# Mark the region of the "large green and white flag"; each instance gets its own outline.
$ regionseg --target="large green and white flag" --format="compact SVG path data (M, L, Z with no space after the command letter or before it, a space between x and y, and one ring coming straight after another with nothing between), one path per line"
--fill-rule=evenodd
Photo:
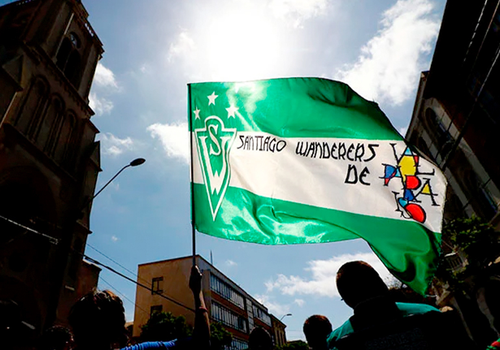
M198 231L221 238L272 245L281 244L321 243L363 238L394 275L417 291L424 293L435 270L440 249L440 236L446 181L439 169L421 157L407 145L375 103L365 100L343 83L319 78L288 78L235 83L219 82L189 84L189 125L192 144L192 163L193 221Z

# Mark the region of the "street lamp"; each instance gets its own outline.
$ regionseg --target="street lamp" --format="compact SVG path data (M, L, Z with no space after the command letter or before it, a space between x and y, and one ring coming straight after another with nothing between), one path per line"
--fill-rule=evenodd
M289 316L293 316L291 315L293 314L289 313L284 315L280 318L280 323L285 317Z
M83 208L87 207L93 199L99 195L116 177L124 170L129 167L135 167L143 164L146 160L143 158L137 158L131 161L131 162L120 169L103 187L87 201Z

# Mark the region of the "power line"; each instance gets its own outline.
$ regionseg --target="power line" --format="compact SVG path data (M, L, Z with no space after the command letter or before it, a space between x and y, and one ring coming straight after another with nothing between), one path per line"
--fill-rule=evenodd
M152 283L140 277L134 272L125 267L115 260L105 254L94 247L88 243L86 243L87 246L95 251L105 257L119 266L130 273L138 279L142 280L143 281L147 284L152 286Z
M104 279L105 278L100 277L100 279L108 285L119 294L131 303L133 304L139 309L147 314L149 314L149 312L148 312L142 308L137 304L129 298L123 293L119 291L119 290Z
M195 312L195 310L163 294L155 291L151 288L117 271L111 267L104 264L95 259L88 256L83 253L77 251L72 248L70 248L72 252L76 253L80 255L89 261L96 265L101 266L110 271L131 282L148 290L152 292L152 294L156 294L163 298L172 302L175 304L193 312ZM31 232L42 236L49 239L52 243L57 244L58 240L51 236L40 232L34 229L21 224L0 215L0 218L3 219L12 224L23 228ZM120 263L114 262L119 265L123 267Z
M155 291L147 286L139 282L134 280L127 276L104 264L84 254L80 253L78 254L80 254L85 258L91 262L99 266L101 266L122 277L133 283L146 289L152 292L152 294L156 294L163 298L168 300L176 304L193 312L195 312L195 310L161 293L159 293Z
M51 236L40 232L36 230L31 228L12 220L1 215L0 214L0 218L14 225L22 228L28 231L44 237L48 239L52 244L56 245L59 243L58 239L55 238Z

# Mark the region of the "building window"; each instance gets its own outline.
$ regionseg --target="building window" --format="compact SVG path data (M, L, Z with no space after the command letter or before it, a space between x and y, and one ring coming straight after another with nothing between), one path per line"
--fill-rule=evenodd
M162 305L153 305L152 307L151 305L150 312L150 317L155 313L160 313L164 310L163 309Z
M56 64L64 73L70 82L78 89L80 81L81 75L82 65L81 61L80 54L78 50L81 46L81 42L77 35L73 32L68 35L70 36L64 38L56 57Z
M247 350L248 348L248 342L235 338L234 337L230 346L226 346L225 345L224 350Z
M225 307L215 302L212 302L211 307L211 313L212 319L216 321L240 331L247 333L247 323L245 318L239 315Z
M271 321L270 317L267 312L258 307L257 308L254 304L253 307L253 314L255 318L257 318L266 324L270 326L271 326Z
M210 276L210 289L225 299L229 301L236 305L242 309L244 309L244 297L228 284L216 276L212 274Z
M76 34L72 32L71 34L70 32L69 38L71 42L73 47L77 49L79 49L81 46L80 40Z
M152 279L152 294L161 294L163 291L163 277L156 277Z

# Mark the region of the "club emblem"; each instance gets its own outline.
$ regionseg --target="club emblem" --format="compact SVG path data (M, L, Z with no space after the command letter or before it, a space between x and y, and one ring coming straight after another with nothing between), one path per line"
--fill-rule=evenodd
M229 128L225 128L223 121L218 116L210 116L205 119L204 124L204 128L195 129L196 141L198 154L202 172L213 219L215 221L218 212L230 181L231 173L231 168L229 162L229 154L237 133L236 129Z

